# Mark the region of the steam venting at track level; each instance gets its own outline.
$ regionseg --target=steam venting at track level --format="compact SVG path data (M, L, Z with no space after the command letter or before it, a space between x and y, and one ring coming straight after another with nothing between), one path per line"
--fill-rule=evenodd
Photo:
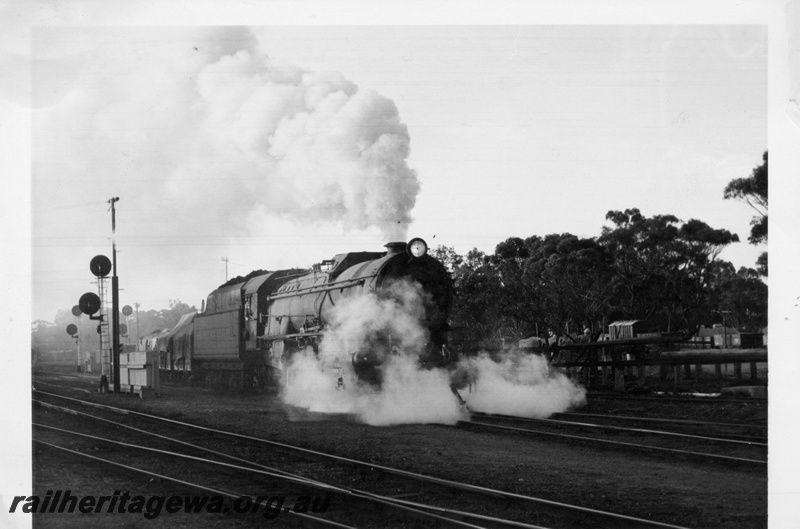
M470 383L469 391L461 393L471 411L535 418L543 418L585 404L586 389L576 384L563 373L552 368L543 356L517 353L504 355L497 359L492 358L485 352L476 357L463 358L457 367Z
M565 375L552 369L543 357L528 355L506 356L494 359L487 354L464 358L446 368L428 365L423 361L430 338L424 322L426 311L426 294L419 284L408 280L395 281L380 297L374 293L348 299L335 307L317 355L307 352L296 355L288 368L288 383L282 395L286 403L316 412L353 414L360 421L373 425L416 423L454 424L469 417L469 410L529 417L545 417L581 404L585 401L585 390L575 384ZM353 354L371 356L379 372L377 380L358 376L351 360Z
M419 284L404 279L393 283L381 296L371 293L348 299L335 307L330 316L330 325L321 343L318 355L307 353L296 355L289 368L289 381L283 394L284 402L318 412L355 414L361 421L375 425L414 423L436 423L453 424L464 417L458 398L450 389L448 372L443 369L426 369L418 359L426 357L424 351L430 337L422 321L425 314L425 296ZM357 379L351 355L369 355L378 360L379 384L374 380ZM342 378L342 385L331 382Z

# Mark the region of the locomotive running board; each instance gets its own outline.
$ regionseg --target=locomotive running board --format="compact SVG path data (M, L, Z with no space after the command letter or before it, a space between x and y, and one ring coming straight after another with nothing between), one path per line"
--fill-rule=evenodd
M258 338L267 341L271 341L278 340L299 338L320 337L324 333L318 332L312 333L297 333L291 334L277 335L267 336L269 335L258 336Z

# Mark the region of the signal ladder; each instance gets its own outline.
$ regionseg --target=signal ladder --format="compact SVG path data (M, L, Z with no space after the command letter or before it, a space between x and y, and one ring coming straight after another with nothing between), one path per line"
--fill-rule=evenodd
M98 278L98 286L99 296L101 300L101 308L99 313L104 318L99 322L100 334L101 374L106 376L109 382L112 383L111 364L111 360L110 356L113 343L110 328L111 328L110 321L112 313L112 304L110 298L110 293L106 285L107 278Z

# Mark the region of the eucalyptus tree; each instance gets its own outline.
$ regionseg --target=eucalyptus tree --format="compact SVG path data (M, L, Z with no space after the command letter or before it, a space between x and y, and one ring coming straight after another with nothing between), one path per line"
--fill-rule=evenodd
M732 326L743 332L758 332L768 325L768 287L761 279L760 273L756 269L742 267L737 271L731 263L726 261L717 261L712 272L712 305L719 308L712 319L708 323L722 322L724 313L724 323Z
M647 218L636 207L622 211L609 211L606 217L615 227L604 227L598 242L609 251L613 262L613 298L618 304L618 312L626 318L650 321L655 330L670 331L681 329L692 331L704 320L713 309L709 296L714 262L724 247L739 240L737 235L723 229L715 229L700 220L692 219L685 223L673 215L657 215Z
M524 281L548 328L555 335L583 333L586 328L595 340L601 332L612 307L612 283L613 273L610 253L593 238L580 238L569 233L548 235L543 238L532 237L527 240L530 255L525 264Z
M451 320L452 325L456 332L456 340L469 348L477 347L489 341L496 336L503 325L501 313L502 305L501 281L496 269L490 262L489 256L477 249L472 249L464 256L459 255L453 248L440 246L431 251L434 257L441 260L452 274L455 292Z
M753 169L750 176L746 178L738 178L731 180L725 188L723 195L723 199L735 199L749 205L756 212L751 221L751 230L748 240L753 245L766 244L768 240L768 152L764 151L763 157L763 163ZM768 275L767 252L763 252L759 257L757 263L759 273L764 276Z

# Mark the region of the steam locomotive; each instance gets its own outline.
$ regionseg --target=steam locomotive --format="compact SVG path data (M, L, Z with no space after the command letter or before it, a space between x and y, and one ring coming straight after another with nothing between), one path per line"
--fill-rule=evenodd
M407 243L395 242L385 244L386 252L355 252L339 254L306 270L294 269L255 273L229 281L209 294L203 311L185 319L160 338L170 359L162 368L178 369L205 383L230 387L266 386L287 381L287 367L297 353L318 354L334 308L352 298L371 294L383 299L397 295L395 285L402 280L423 292L424 314L419 317L427 342L415 344L413 349L421 366L444 366L452 360L446 344L449 318L453 297L453 281L443 264L428 254L428 247L424 240L416 238ZM343 347L338 356L351 364L356 377L373 384L380 383L381 366L407 337L378 332L363 343Z

